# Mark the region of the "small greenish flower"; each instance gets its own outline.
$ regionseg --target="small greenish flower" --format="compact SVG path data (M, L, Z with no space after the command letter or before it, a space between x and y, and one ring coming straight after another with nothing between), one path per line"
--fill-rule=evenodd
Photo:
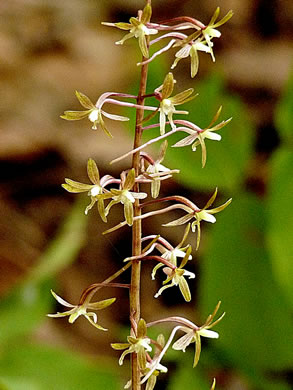
M136 199L143 199L147 197L147 193L134 192L130 191L135 183L135 171L133 167L127 175L125 180L121 184L122 189L110 189L110 192L106 195L104 195L104 198L112 198L112 199L105 209L105 215L107 216L111 208L114 204L121 203L124 205L124 214L126 222L130 227L133 223L133 205Z
M168 144L168 143L169 142L165 141L161 145L158 159L153 163L155 164L150 164L147 168L146 172L151 175L152 175L151 190L151 195L153 198L157 198L159 194L160 190L161 183L161 179L160 175L156 176L156 174L164 173L167 175L171 172L170 169L161 164L165 156Z
M138 356L138 360L140 369L142 370L146 369L147 364L147 360L146 353L152 351L150 344L151 340L147 336L147 330L145 321L142 319L139 320L137 331L137 337L132 336L128 336L127 339L128 343L112 343L111 345L113 349L118 350L124 350L119 360L119 365L122 365L125 357L127 354L136 353Z
M165 132L166 119L166 115L171 125L172 129L175 129L176 127L173 121L173 114L188 114L188 111L176 111L175 106L185 103L196 97L194 96L189 96L194 92L194 88L190 88L180 93L179 93L172 97L170 97L173 91L175 82L173 76L173 75L170 71L165 78L162 86L161 95L160 110L159 108L160 114L160 133L162 136Z
M178 285L181 292L186 302L191 302L191 295L189 287L185 277L187 277L190 279L195 278L195 274L183 269L187 262L190 257L191 251L191 247L189 246L186 252L184 257L181 262L180 266L173 269L169 267L164 267L163 270L167 277L163 284L163 285L155 295L155 299L156 298L161 295L163 291L170 287Z
M74 305L70 304L59 296L53 291L51 290L53 297L62 305L66 307L70 308L70 310L60 313L54 314L48 314L47 316L55 318L69 316L68 323L74 323L76 319L80 316L84 316L92 325L98 329L105 331L108 330L100 326L97 322L97 314L94 312L88 312L88 310L101 310L109 306L115 302L116 298L112 298L96 302L90 302L91 296L90 294L82 304Z
M150 4L148 3L144 8L141 14L138 18L132 17L130 18L129 23L101 23L108 26L113 26L123 30L130 31L128 34L124 36L121 40L116 42L117 45L121 45L127 40L133 37L138 38L139 47L142 53L145 58L149 58L149 54L148 49L146 37L150 35L158 34L158 30L152 28L148 28L147 25L150 21L152 13L152 9Z
M199 361L201 350L201 337L214 338L218 338L219 334L216 332L209 329L214 326L224 317L225 313L222 314L218 319L213 322L213 320L220 306L221 302L219 302L216 307L213 313L209 315L205 323L200 327L195 326L193 327L184 327L180 328L185 332L185 335L183 336L174 343L172 347L175 350L182 350L184 353L186 349L191 343L195 342L195 354L194 358L193 367L195 367ZM213 384L212 389L213 389L215 384Z
M209 23L202 31L203 36L207 44L210 49L210 53L212 57L213 61L215 61L215 59L212 48L213 46L211 39L215 37L218 38L221 36L221 32L215 28L219 27L225 23L233 16L233 12L230 10L221 20L216 23L215 23L217 18L218 18L220 12L220 8L218 6L217 8Z
M155 386L157 379L157 378L161 371L161 373L165 373L168 371L167 367L163 366L162 364L158 363L158 361L160 354L163 349L165 344L165 340L163 334L159 334L157 338L157 344L155 350L155 352L151 362L147 362L146 367L143 374L147 375L149 371L153 369L154 365L156 368L148 379L146 383L146 390L153 390Z
M99 171L95 162L93 159L89 159L87 164L87 168L88 176L90 180L93 184L86 184L74 181L70 179L66 178L65 180L65 184L62 184L62 187L67 191L73 193L78 193L87 192L91 199L91 204L85 208L85 214L88 214L88 211L93 207L96 202L98 203L98 210L101 217L104 222L107 222L104 205L104 199L102 195L103 193L103 187L101 186L100 179Z
M180 60L189 56L190 56L191 60L191 77L193 78L197 74L199 66L199 62L198 51L202 51L208 53L212 53L211 47L206 44L206 41L198 39L197 40L189 42L185 44L183 44L183 46L175 55L176 58L174 62L171 67L171 69L174 69L177 65Z
M206 163L207 154L205 142L204 140L207 139L219 141L221 140L221 135L214 132L219 130L228 124L232 119L232 117L214 126L213 125L218 119L221 113L222 107L220 107L216 114L207 128L206 128L201 131L195 131L191 134L171 146L174 147L182 147L187 146L192 144L192 151L195 151L198 145L200 145L202 150L202 167L204 167ZM189 128L189 133L191 131Z
M79 120L83 119L87 117L93 124L92 129L96 131L99 125L102 129L109 137L113 138L111 134L106 127L103 118L103 116L113 120L124 121L128 121L129 118L108 113L104 111L99 107L95 106L87 96L80 92L76 91L76 95L79 101L83 107L87 109L86 111L65 111L61 118L67 120Z
M164 246L160 244L156 243L155 245L157 249L161 252L161 257L167 260L172 264L177 267L177 258L184 258L186 254L186 252L189 247L188 245L184 247L183 246L184 243L188 235L190 228L190 224L188 224L185 230L183 237L181 241L176 247L172 249L168 249ZM164 264L162 263L158 263L153 269L151 276L153 281L155 278L155 276L158 269L164 266ZM192 260L192 255L190 254L188 258L188 260Z
M191 208L185 208L189 211L187 214L180 218L163 225L164 226L175 226L182 225L188 222L194 218L194 220L191 225L192 232L196 232L195 231L197 227L197 243L196 250L199 248L201 232L200 227L200 222L203 220L207 222L215 223L216 219L213 214L215 214L223 210L232 202L232 197L226 202L222 205L212 209L208 209L214 201L217 195L217 188L214 193L203 208L195 211Z

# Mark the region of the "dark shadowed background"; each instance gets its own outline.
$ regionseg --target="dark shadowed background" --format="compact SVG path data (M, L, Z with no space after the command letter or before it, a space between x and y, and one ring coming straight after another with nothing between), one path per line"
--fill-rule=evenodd
M65 109L81 109L74 92L80 90L94 101L105 91L136 93L140 54L135 41L130 39L123 47L114 45L125 32L101 25L102 21L126 21L144 6L144 1L124 0L2 0L0 5L0 276L0 390L66 390L121 389L128 380L128 361L119 369L118 354L110 348L110 342L124 342L128 331L128 297L126 291L109 290L98 293L101 298L117 296L117 303L99 314L100 323L110 332L96 331L83 317L71 326L66 319L48 319L45 314L63 310L49 293L51 288L69 302L77 303L82 290L92 283L100 282L118 269L131 250L130 229L124 228L106 237L101 234L106 228L94 208L86 218L83 211L89 200L86 194L80 196L67 193L61 187L65 177L87 183L86 164L89 157L95 159L102 174L119 175L120 170L128 167L129 159L110 166L109 161L130 149L134 114L127 110L110 111L132 117L127 125L105 119L115 139L111 140L100 131L92 131L87 120L70 123L59 118ZM184 353L170 350L162 363L169 366L168 374L161 374L157 387L162 390L209 389L213 377L217 378L217 390L289 390L292 383L292 330L293 272L292 154L293 88L292 60L293 4L288 0L210 0L206 1L180 0L153 0L153 21L181 15L190 15L207 23L217 6L221 6L221 17L233 8L234 17L221 28L222 39L214 39L216 63L212 63L209 55L201 52L199 72L194 80L189 77L189 59L180 61L174 72L178 90L193 87L200 95L187 105L191 120L203 127L208 125L219 106L223 106L221 120L233 116L233 121L221 131L221 143L207 141L207 168L201 169L200 151L191 152L190 148L169 149L165 161L167 167L180 169L181 173L163 185L162 194L178 194L186 196L202 207L218 186L219 192L215 207L232 196L232 205L218 216L216 225L202 223L202 243L189 269L198 275L191 285L193 301L187 305L176 288L169 289L158 299L153 298L164 277L158 273L156 281L149 280L153 264L144 264L142 278L142 315L148 322L170 314L186 316L200 325L221 299L226 318L217 326L221 338L203 343L202 357L197 368L192 370L193 345ZM160 227L173 217L165 216L146 222L143 234L161 234L176 245L181 240L183 229ZM150 67L149 91L161 84L174 59L174 49L158 58ZM123 219L120 207L114 206L109 220L111 226ZM159 329L168 337L171 329L166 326ZM127 273L119 279L126 284L130 277ZM159 148L153 147L155 157ZM155 338L159 330L152 330Z

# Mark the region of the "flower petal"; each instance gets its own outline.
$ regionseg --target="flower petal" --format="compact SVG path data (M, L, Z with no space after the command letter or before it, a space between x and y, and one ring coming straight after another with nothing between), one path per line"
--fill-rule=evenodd
M189 287L187 282L184 277L185 276L181 276L179 279L179 288L186 302L190 302L191 300L191 295Z
M90 158L88 161L87 166L87 170L88 176L92 183L98 185L100 184L100 178L99 171L96 164L94 160Z
M182 350L184 353L186 349L194 340L193 341L194 336L194 332L195 331L191 330L179 339L173 344L172 349L177 350Z
M69 303L59 296L52 290L51 289L51 293L56 300L62 305L66 307L70 307L72 308L76 307L76 306Z
M102 110L101 109L102 114L106 117L113 120L120 121L129 121L129 118L128 117L112 114L110 114Z
M76 91L75 92L76 96L83 107L92 110L90 109L95 109L95 106L87 96L80 92Z
M204 328L198 331L198 332L200 335L201 336L209 338L219 338L219 334L217 332L207 329Z

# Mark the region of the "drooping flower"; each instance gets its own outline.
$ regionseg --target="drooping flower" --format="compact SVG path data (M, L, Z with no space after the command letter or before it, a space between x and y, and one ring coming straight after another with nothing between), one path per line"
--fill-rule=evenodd
M58 318L62 317L69 316L68 322L74 323L77 318L83 315L92 325L98 329L105 331L108 330L100 326L97 322L97 314L92 311L88 312L88 310L100 310L105 308L109 306L115 302L116 298L112 298L96 302L89 302L92 296L91 294L85 299L83 303L77 305L73 305L69 303L59 296L53 291L51 290L53 297L62 305L66 307L70 308L70 310L63 312L58 312L55 314L47 314L48 317Z
M186 334L180 338L173 344L172 348L175 350L182 350L184 353L186 349L191 343L195 342L195 354L194 358L193 367L195 367L199 361L201 350L201 337L214 338L218 338L219 334L216 332L209 329L213 327L221 321L225 314L224 312L218 319L213 322L214 317L215 317L220 306L221 302L219 302L216 307L213 313L207 317L207 319L204 324L200 328L193 324L195 326L189 327L180 327Z
M148 379L146 385L146 390L153 390L155 386L157 379L157 378L161 371L161 373L165 373L168 371L167 367L166 367L159 363L158 362L159 357L161 352L164 347L165 343L165 340L163 334L159 334L157 338L157 342L154 355L150 362L147 361L146 368L143 374L146 375L154 368L152 367L156 367L152 374L151 375Z
M177 258L184 258L186 254L186 252L189 246L188 245L184 247L183 246L184 243L188 235L190 228L190 224L188 224L186 228L182 239L178 245L174 248L170 245L170 248L167 248L161 244L157 243L155 245L157 249L161 252L161 257L167 260L176 267L177 267ZM156 273L158 269L164 266L164 264L162 263L158 263L153 269L151 276L152 280L156 279L155 278ZM192 260L192 255L190 254L188 258L188 260Z
M175 106L185 103L191 100L197 95L191 96L195 89L190 88L182 92L175 95L175 96L171 97L174 87L175 80L174 82L173 74L170 71L165 78L163 84L161 88L160 105L160 133L162 136L165 132L166 118L167 117L171 125L172 129L175 129L176 127L173 121L173 114L188 114L188 111L176 111ZM157 91L160 89L159 87Z
M111 189L107 195L104 195L104 198L112 198L112 199L105 209L105 215L107 216L111 208L114 204L121 203L124 205L124 214L126 222L130 227L133 223L133 205L136 199L143 199L147 197L147 193L138 192L134 192L130 191L135 183L135 171L133 167L128 173L125 180L121 184L121 189Z
M205 139L220 141L221 139L221 135L214 132L219 130L228 124L232 119L232 118L221 122L217 125L213 126L218 119L221 113L222 107L220 107L209 125L205 128L200 131L194 130L192 134L190 134L181 140L171 146L174 147L182 147L187 146L192 144L192 151L195 151L198 145L200 145L202 150L202 167L204 167L206 163L207 154L206 150ZM191 130L189 129L189 134Z
M127 339L128 343L112 343L111 345L113 349L118 350L125 350L120 357L119 361L119 365L122 365L125 357L127 354L136 353L138 356L138 360L140 369L143 370L146 368L147 362L147 358L146 353L152 351L150 344L151 340L147 336L147 330L145 321L142 319L140 319L137 329L137 337L132 336L128 336Z
M204 38L207 44L210 49L210 53L212 57L212 60L215 61L215 59L212 47L213 47L213 43L212 43L211 39L215 37L218 38L221 36L221 32L215 28L219 27L225 23L233 16L233 12L230 10L221 20L216 23L215 23L217 18L218 18L220 12L220 8L218 6L217 8L211 19L209 23L206 27L201 30Z
M226 202L220 206L212 209L208 209L214 201L217 195L217 188L214 193L203 208L195 211L191 208L186 207L187 212L184 216L180 218L163 225L164 226L175 226L182 225L188 222L194 218L196 220L191 223L192 232L196 232L195 231L197 227L197 241L196 250L199 248L201 232L200 227L200 222L203 220L207 222L215 223L216 219L213 214L215 214L223 210L232 202L232 197Z
M116 23L111 23L103 22L102 24L109 26L113 26L123 30L130 31L129 33L124 36L121 40L116 42L117 45L121 45L127 40L133 37L138 38L139 47L144 57L148 59L149 55L146 37L150 35L158 34L158 30L152 28L148 28L147 25L150 21L152 13L152 9L150 4L148 3L140 13L138 17L131 17L129 21L131 23L122 23L124 22Z
M74 181L70 179L66 178L65 180L65 184L62 184L62 187L67 191L73 193L78 193L87 192L91 199L91 203L87 206L85 210L85 214L87 214L89 210L93 207L96 202L98 203L98 210L101 217L104 222L107 222L106 218L104 206L103 189L102 184L101 186L99 171L95 162L93 159L89 159L87 164L87 168L88 176L90 180L93 184L86 184Z
M202 51L208 53L212 53L211 47L206 44L206 41L198 39L194 41L193 41L183 44L183 46L175 55L175 59L170 69L174 69L177 65L180 60L189 56L190 56L191 60L191 77L194 78L198 71L199 66L199 62L198 51Z
M149 165L146 170L147 176L152 178L151 187L151 195L153 198L157 198L159 194L160 190L161 182L162 179L160 174L163 174L170 177L173 175L171 175L173 171L161 164L165 156L168 144L168 142L164 141L161 146L160 149L158 158L154 163ZM177 170L175 170L175 172L180 172Z
M183 268L187 262L190 257L191 252L191 248L189 245L188 248L183 259L182 260L180 266L173 269L169 267L164 267L163 270L167 277L163 284L163 285L155 295L155 298L159 297L163 291L170 287L178 285L181 292L186 302L191 302L191 295L189 287L185 277L187 277L190 279L195 278L195 274L191 272L186 270Z
M95 106L87 96L80 92L76 91L76 95L79 101L83 107L87 109L86 111L65 111L61 118L67 120L79 120L83 119L87 117L93 124L92 129L96 131L99 125L102 129L109 137L113 137L109 131L106 127L103 118L103 116L113 120L124 121L128 121L129 118L122 116L107 113L100 107Z

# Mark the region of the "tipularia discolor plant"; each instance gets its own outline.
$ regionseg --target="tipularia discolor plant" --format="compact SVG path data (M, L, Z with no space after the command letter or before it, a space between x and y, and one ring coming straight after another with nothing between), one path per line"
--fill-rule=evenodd
M218 21L220 11L218 7L207 25L190 16L176 16L172 19L155 22L151 20L152 12L151 1L147 0L143 10L139 10L136 17L131 17L128 23L103 23L104 25L124 30L125 35L115 44L122 45L129 39L137 39L142 58L137 65L141 67L138 95L116 92L107 92L101 95L94 104L84 93L76 91L76 96L84 110L80 111L65 111L61 117L66 120L77 120L86 119L91 122L91 129L104 132L104 136L113 137L108 127L112 121L129 121L127 117L112 114L104 110L104 106L113 104L133 108L136 112L136 118L133 149L112 161L113 162L132 156L132 164L120 173L120 177L116 178L108 174L101 174L94 160L90 158L87 163L89 183L83 183L65 178L64 190L74 193L86 192L90 199L85 211L86 215L95 205L103 222L107 224L107 218L113 207L123 207L125 220L113 227L107 229L103 234L108 234L127 225L132 229L132 254L126 258L122 268L102 282L91 285L84 290L77 305L70 304L52 291L54 298L69 310L48 316L53 317L69 316L69 322L73 324L79 316L84 316L98 331L107 331L100 325L96 312L113 304L117 298L110 298L99 301L91 301L99 289L107 287L129 288L130 306L130 331L126 342L112 343L112 348L122 351L118 364L122 365L126 356L131 355L131 378L124 387L139 390L143 384L146 390L152 390L155 386L158 375L166 373L168 368L161 363L169 346L178 351L184 351L191 343L195 343L194 367L198 364L201 350L201 337L218 338L218 333L210 329L220 321L224 314L215 319L220 305L220 301L202 326L194 324L191 320L174 315L149 322L143 318L140 297L140 282L144 261L150 261L155 264L150 279L157 277L157 271L161 268L166 277L155 296L156 299L170 287L178 288L178 294L182 294L185 301L190 302L192 297L187 280L195 277L194 273L188 271L188 264L192 259L192 246L183 244L190 232L195 233L195 251L199 248L201 236L201 223L207 222L216 223L215 214L221 211L230 204L231 199L220 205L213 207L217 194L217 188L207 203L203 206L194 203L186 197L175 195L159 198L160 188L165 180L180 172L176 169L171 169L162 164L168 147L167 139L172 140L172 135L181 132L184 136L172 147L186 147L190 145L194 152L200 146L202 158L202 168L206 165L207 155L206 140L220 141L222 136L217 132L228 123L230 119L217 122L221 112L221 106L208 126L203 129L188 120L188 114L183 105L195 97L193 87L183 91L177 90L173 73L169 72L154 91L147 90L148 64L166 51L175 49L175 59L170 69L180 68L181 59L190 62L190 72L192 79L198 72L200 52L206 52L215 62L214 41L222 35L218 28L231 18L232 11ZM155 232L151 235L142 237L142 226L144 219L178 209L179 217L164 225L172 227L186 225L184 234L180 242L172 244ZM174 324L167 341L160 333L155 341L148 337L148 328L166 322ZM131 267L131 279L129 284L113 283L113 280ZM145 151L148 145L162 141L157 160ZM142 133L151 128L158 128L158 135L142 145ZM141 183L150 185L148 193L140 191ZM146 100L151 97L157 100L157 105L147 105ZM155 52L156 44L162 41L167 44ZM148 120L158 118L158 123L147 125ZM177 333L181 333L180 337L175 341ZM214 379L211 389L216 388ZM149 205L156 208L149 210Z

